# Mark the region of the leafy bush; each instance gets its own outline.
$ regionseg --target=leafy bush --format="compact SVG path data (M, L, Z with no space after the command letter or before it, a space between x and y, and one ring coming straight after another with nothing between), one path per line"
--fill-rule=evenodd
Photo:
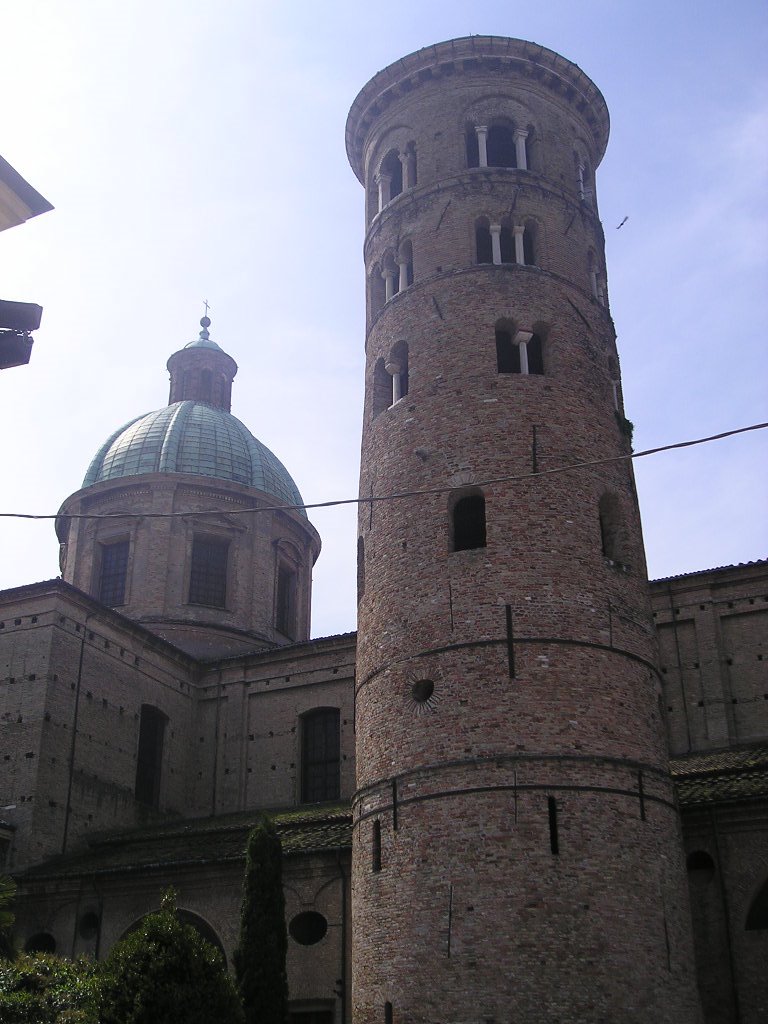
M21 954L13 961L0 960L0 1020L5 1024L98 1024L97 1004L98 997L94 965L88 961L71 962L46 954Z
M207 942L189 925L182 923L176 915L174 895L170 892L163 899L160 911L147 916L138 928L115 945L100 969L101 1016L99 1024L242 1024L243 1014L232 979L227 975L220 952Z

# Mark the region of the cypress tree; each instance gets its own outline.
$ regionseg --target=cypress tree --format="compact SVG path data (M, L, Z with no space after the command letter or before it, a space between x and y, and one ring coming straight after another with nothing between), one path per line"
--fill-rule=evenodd
M287 938L282 880L282 846L271 820L263 816L250 833L246 851L246 865L239 942L233 956L238 988L241 996L247 1024L286 1024L288 995L286 965Z

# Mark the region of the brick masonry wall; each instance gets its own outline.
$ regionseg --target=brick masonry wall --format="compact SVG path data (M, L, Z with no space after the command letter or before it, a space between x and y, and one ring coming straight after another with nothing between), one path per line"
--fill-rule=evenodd
M665 706L672 755L764 740L768 734L768 575L768 567L764 562L749 566L728 567L650 583L653 612L659 642Z

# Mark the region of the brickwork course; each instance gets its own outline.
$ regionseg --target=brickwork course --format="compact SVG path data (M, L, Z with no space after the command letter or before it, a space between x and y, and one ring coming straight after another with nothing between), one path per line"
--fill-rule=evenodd
M303 511L264 511L296 491L286 471L228 412L236 363L211 340L205 316L199 338L170 356L170 406L122 428L100 448L82 487L64 502L57 525L63 578L0 593L0 866L19 880L18 944L101 957L175 886L182 914L230 958L237 936L246 833L262 809L274 815L284 848L291 1012L298 1024L428 1024L501 1021L758 1023L768 1016L768 684L765 665L768 563L724 567L648 583L593 176L608 141L608 113L598 89L574 64L537 44L475 36L428 47L377 74L354 101L347 125L347 152L364 189L367 311L361 495L411 495L361 505L358 540L359 632L310 640L311 570L321 543ZM222 590L206 603L190 592L198 537L223 549ZM105 552L124 543L123 588L108 608L101 600ZM550 468L600 459L614 462L550 476Z

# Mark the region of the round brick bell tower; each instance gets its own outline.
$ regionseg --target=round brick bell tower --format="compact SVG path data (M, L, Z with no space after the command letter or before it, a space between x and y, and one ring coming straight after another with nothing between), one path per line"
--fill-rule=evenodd
M362 90L348 115L348 157L366 192L367 355L360 496L410 495L361 505L359 524L359 620L356 695L357 765L353 857L353 1008L355 1024L430 1022L691 1022L699 1020L677 816L669 778L640 524L621 395L614 330L607 303L603 234L596 208L594 173L606 146L609 120L603 96L578 67L542 46L514 39L471 36L422 49L380 72Z

